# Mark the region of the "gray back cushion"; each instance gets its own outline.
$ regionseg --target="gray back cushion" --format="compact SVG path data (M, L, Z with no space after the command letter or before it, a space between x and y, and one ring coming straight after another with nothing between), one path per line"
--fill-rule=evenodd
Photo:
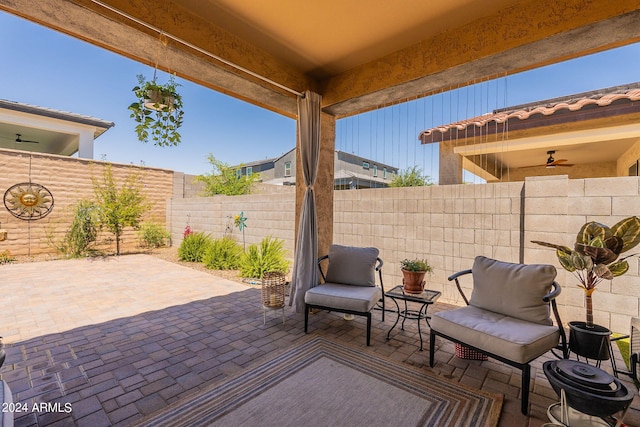
M326 282L359 286L375 286L375 266L379 251L377 248L369 247L364 248L338 245L331 245L329 252L329 264L326 276Z
M473 280L473 290L469 304L481 308L539 324L551 325L550 310L549 304L542 300L543 296L549 293L557 272L554 266L537 264L530 265L507 263L479 256L475 260L472 270Z

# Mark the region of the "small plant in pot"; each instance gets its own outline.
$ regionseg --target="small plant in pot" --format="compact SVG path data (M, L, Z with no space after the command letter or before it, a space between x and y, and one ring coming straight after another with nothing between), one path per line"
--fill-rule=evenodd
M140 141L146 143L151 138L156 146L177 146L181 141L181 136L178 130L182 126L183 115L181 95L177 91L178 86L173 75L165 85L157 84L155 78L151 81L147 81L143 75L138 75L138 84L132 90L138 99L127 108L132 111L131 116L137 123L135 130Z
M432 268L425 259L405 259L400 262L403 275L403 287L405 292L412 294L419 294L423 292L425 283L424 280L425 275L432 272Z
M622 220L611 227L595 222L589 222L583 225L577 235L575 244L573 249L566 246L538 241L531 242L544 246L556 249L556 254L561 265L565 270L574 273L579 282L578 286L584 290L586 311L586 322L570 322L570 348L574 353L589 358L600 360L605 360L609 358L609 338L611 331L607 328L593 324L593 314L592 295L598 284L604 280L611 280L615 277L625 274L629 270L628 258L639 255L634 253L620 258L621 254L632 249L640 243L640 218L633 216ZM581 335L592 342L586 343L581 341Z

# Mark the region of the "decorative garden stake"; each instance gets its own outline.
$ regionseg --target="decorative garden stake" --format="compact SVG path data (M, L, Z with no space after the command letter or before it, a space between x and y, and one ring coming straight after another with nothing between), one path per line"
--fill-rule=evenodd
M237 228L241 231L242 231L243 239L243 247L246 252L245 234L243 229L247 227L246 222L247 218L245 216L244 218L244 213L242 210L240 214L235 215L234 219L234 223Z

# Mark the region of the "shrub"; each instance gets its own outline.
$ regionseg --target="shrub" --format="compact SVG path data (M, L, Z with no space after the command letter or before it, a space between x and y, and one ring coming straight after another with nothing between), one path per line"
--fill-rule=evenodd
M422 175L422 171L418 166L414 166L406 169L395 176L389 184L389 187L404 187L427 186L433 185L430 176Z
M146 222L148 223L143 223L137 233L142 247L151 248L157 248L166 246L170 238L170 233L160 224L153 222Z
M55 245L58 251L69 257L80 257L85 256L94 251L92 247L95 243L98 236L100 224L98 208L91 200L80 200L73 208L73 219L70 229L67 231L63 240Z
M5 264L7 264L16 261L16 258L12 255L10 251L6 250L2 251L0 251L0 265Z
M209 245L211 244L212 240L210 236L202 232L193 232L184 238L178 250L179 259L183 261L194 262L202 262L203 255Z
M242 255L240 266L240 272L242 277L262 278L262 275L266 272L279 272L286 273L289 268L289 263L285 258L284 241L279 239L273 239L269 236L261 241L260 245L253 244L249 246L247 251Z
M217 159L210 153L207 159L212 166L212 172L207 174L195 176L195 181L204 183L205 188L204 193L205 196L211 196L219 194L228 195L241 195L250 194L253 185L260 181L260 174L255 173L250 175L246 175L237 176L236 171L237 167L233 167Z
M202 260L205 266L210 269L227 270L233 270L238 269L240 262L240 258L242 254L242 248L233 238L226 236L221 239L217 239L212 241L205 251Z

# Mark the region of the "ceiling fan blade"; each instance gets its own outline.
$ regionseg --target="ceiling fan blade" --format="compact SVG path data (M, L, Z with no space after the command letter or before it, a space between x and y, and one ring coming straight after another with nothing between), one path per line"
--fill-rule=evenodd
M28 140L24 140L21 138L21 134L16 134L17 138L16 136L15 142L18 143L39 143L39 141Z
M556 164L553 166L564 167L570 167L575 165L573 164Z
M550 163L551 164L556 164L556 165L560 163L563 163L569 161L566 159L560 159L556 160Z
M547 165L548 164L545 164L541 165L537 165L523 166L518 168L518 169L531 168L535 168L546 167Z

